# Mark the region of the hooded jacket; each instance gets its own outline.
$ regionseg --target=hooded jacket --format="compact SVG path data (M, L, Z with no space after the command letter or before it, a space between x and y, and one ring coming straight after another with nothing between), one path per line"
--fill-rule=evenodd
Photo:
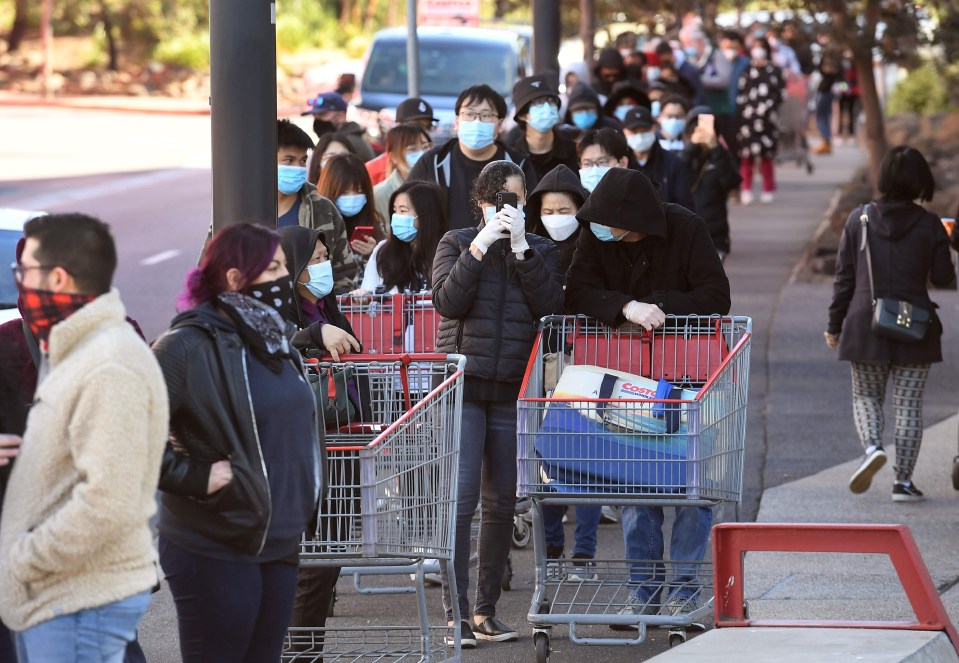
M545 175L532 193L527 196L527 203L525 207L528 231L550 240L557 246L559 252L560 268L564 278L564 282L571 263L577 239L582 229L580 226L566 240L556 241L551 237L541 221L542 198L545 194L551 192L565 192L571 194L580 209L589 196L589 192L582 185L579 177L575 172L565 165L559 165Z
M549 153L535 155L530 152L524 127L521 125L509 133L506 138L507 145L529 155L529 162L536 173L537 177L541 178L556 167L562 164L574 169L578 169L578 159L575 142L560 131L558 126L553 130L554 140L553 146Z
M578 239L567 281L566 308L569 313L589 315L615 327L625 322L622 308L631 300L658 305L667 315L696 315L727 314L730 307L730 285L702 218L680 206L661 202L651 181L642 174L628 169L614 168L604 176L576 217L586 226ZM601 242L588 227L589 222L642 233L646 236L638 242Z
M529 248L521 261L511 252L508 238L494 242L480 262L468 249L479 231L479 227L448 231L438 245L433 267L433 306L442 315L436 345L437 352L461 353L467 357L464 400L515 401L530 357L538 321L543 316L559 312L562 302L562 278L555 244L541 237L527 233L526 238Z
M656 140L647 157L646 163L642 165L635 161L637 169L659 186L659 195L664 202L680 205L691 211L697 211L692 193L688 171L680 155L663 149Z
M862 247L861 207L854 210L847 219L840 241L832 303L829 309L828 333L840 334L839 359L858 362L875 362L899 364L926 364L941 361L941 325L927 290L927 280L940 287L950 284L954 275L949 250L949 238L940 220L936 215L913 203L881 199L869 207L868 244L871 253L875 296L904 300L933 311L933 319L923 340L917 343L902 343L874 334L870 328L873 311L867 264Z
M580 82L575 85L568 95L568 100L567 111L563 121L568 125L575 127L572 120L572 107L578 104L588 103L596 106L598 117L596 124L591 129L611 128L616 130L622 132L622 125L616 120L605 115L603 111L603 105L597 92L586 83Z
M620 72L619 77L616 82L626 77L626 69L624 59L621 53L616 48L608 47L602 49L598 55L596 63L593 68L593 76L595 84L595 89L602 95L607 96L610 94L615 83L608 83L600 78L600 70L604 68L611 68L616 69Z
M357 274L358 266L348 242L345 221L333 202L318 193L314 185L306 182L299 192L301 203L298 216L298 226L321 231L330 239L329 250L335 273L334 290L335 294L344 294L353 288L353 282Z
M159 529L167 538L189 549L190 541L198 537L243 556L257 556L265 548L269 531L304 531L316 503L272 504L271 479L284 483L283 497L323 494L327 461L315 408L311 418L314 458L309 487L301 485L303 473L283 466L283 475L268 474L253 409L248 364L254 360L231 319L219 313L210 301L175 317L170 329L155 342L153 349L163 371L170 400L170 436L160 476L161 504ZM207 483L211 464L229 457L234 478L219 492L207 496ZM293 362L298 373L304 369L295 349Z

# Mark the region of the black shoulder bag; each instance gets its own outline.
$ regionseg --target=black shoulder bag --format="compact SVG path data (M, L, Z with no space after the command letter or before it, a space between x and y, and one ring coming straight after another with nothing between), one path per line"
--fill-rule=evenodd
M926 336L931 316L930 310L913 304L907 301L888 298L877 298L875 294L870 249L868 242L868 221L867 206L863 205L861 216L862 231L861 250L865 252L873 307L871 328L874 333L880 336L904 343L915 343L920 341Z

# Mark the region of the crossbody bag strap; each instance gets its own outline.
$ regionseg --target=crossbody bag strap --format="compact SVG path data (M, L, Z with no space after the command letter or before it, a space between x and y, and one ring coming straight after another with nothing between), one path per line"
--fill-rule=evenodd
M867 270L869 279L871 298L874 305L876 300L874 288L873 271L871 261L871 251L868 242L868 205L863 205L860 218L862 230L862 237L860 250L865 252L867 265Z

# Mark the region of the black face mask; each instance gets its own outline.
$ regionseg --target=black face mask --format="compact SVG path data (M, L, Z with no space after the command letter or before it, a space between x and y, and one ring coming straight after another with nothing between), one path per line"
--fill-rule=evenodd
M281 317L287 321L294 321L293 310L293 289L292 280L287 276L274 281L250 285L244 290L245 294L277 310Z
M319 137L335 131L336 128L332 122L323 120L316 118L313 123L313 133Z

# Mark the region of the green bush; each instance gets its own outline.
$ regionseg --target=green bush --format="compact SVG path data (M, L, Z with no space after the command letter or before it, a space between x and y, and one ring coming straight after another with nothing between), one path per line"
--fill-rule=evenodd
M187 34L163 41L157 45L153 52L153 59L159 63L201 70L209 68L210 58L210 42L209 33L205 31L197 34Z
M911 71L905 78L898 82L889 98L886 111L890 115L906 112L913 112L925 115L930 115L946 110L949 105L949 100L943 74L934 62L928 61L919 67Z

